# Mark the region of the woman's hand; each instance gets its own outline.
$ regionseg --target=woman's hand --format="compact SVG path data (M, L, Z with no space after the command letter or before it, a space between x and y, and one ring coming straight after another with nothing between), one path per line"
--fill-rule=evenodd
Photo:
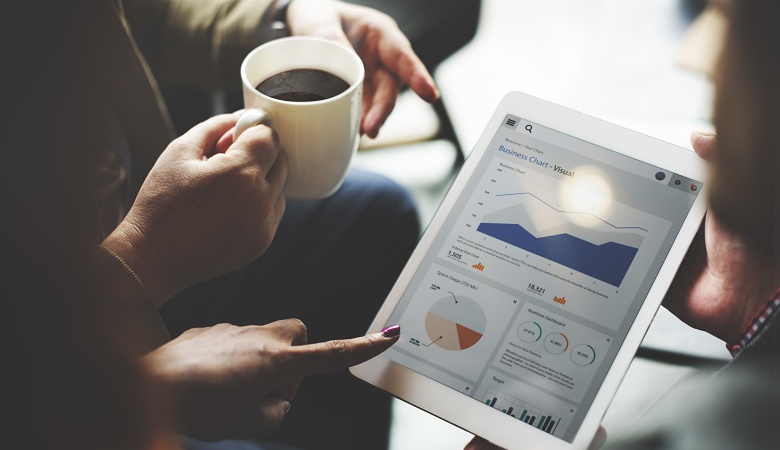
M727 342L737 341L742 330L775 291L773 266L765 264L748 245L745 237L725 226L714 211L710 209L675 278L664 300L664 306L683 321L694 327L705 331ZM691 139L694 150L705 160L716 163L717 155L717 141L714 135L693 132Z
M316 36L335 41L353 47L364 63L366 71L364 84L361 132L374 138L392 110L402 84L406 84L423 99L429 102L437 100L439 95L432 78L393 19L386 15L373 9L333 0L294 0L289 7L287 19L292 35L303 35Z
M246 438L271 433L280 427L304 375L320 374L340 370L363 362L381 353L397 341L400 329L394 326L391 332L373 334L358 338L306 345L306 327L297 319L288 319L261 326L240 327L224 324L206 328L188 330L179 337L142 358L153 379L163 387L163 392L173 392L174 416L178 418L177 431L203 440L218 440L230 438Z

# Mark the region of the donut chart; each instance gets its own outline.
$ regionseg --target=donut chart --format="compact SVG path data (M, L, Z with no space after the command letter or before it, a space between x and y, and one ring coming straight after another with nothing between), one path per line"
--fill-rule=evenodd
M542 329L540 325L536 322L532 321L528 321L523 323L518 327L517 332L518 336L523 342L530 343L538 341L541 337L542 333Z
M595 350L592 346L585 344L581 344L576 346L572 349L571 356L572 361L579 366L584 366L591 365L595 361L596 355Z
M569 341L565 334L557 332L553 332L545 337L544 346L547 351L551 354L556 355L563 353L568 350L569 346Z
M530 320L522 323L517 327L516 332L518 338L522 341L528 344L534 344L539 341L548 354L555 355L561 355L568 352L571 360L576 366L588 366L593 364L596 359L596 352L593 346L586 344L581 344L575 345L571 343L569 337L565 334L557 331L549 332L542 338L544 332L542 326L536 321Z
M436 302L427 313L425 321L425 329L433 344L445 350L457 351L468 349L480 341L485 332L486 326L486 317L484 312L477 302L467 297L452 295Z

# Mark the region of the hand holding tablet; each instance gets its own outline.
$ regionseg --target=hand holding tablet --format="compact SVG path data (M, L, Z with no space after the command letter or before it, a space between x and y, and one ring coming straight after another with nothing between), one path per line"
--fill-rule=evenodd
M383 355L352 369L355 375L439 417L510 450L522 441L524 448L587 448L670 283L705 213L704 179L706 169L695 153L521 93L510 93L503 99L369 330L374 331L398 322L402 328L401 340Z

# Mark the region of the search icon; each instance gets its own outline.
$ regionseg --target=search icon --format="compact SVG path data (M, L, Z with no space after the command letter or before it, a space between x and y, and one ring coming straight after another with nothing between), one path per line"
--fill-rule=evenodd
M527 132L532 133L532 125L529 124L525 126L526 131L529 131Z

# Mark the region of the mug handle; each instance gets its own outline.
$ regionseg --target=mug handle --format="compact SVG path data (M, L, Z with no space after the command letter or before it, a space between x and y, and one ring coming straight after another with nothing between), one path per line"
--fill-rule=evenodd
M241 134L249 128L259 124L263 124L269 127L273 127L273 118L269 113L264 110L255 108L251 108L244 111L236 124L233 137L234 143Z

